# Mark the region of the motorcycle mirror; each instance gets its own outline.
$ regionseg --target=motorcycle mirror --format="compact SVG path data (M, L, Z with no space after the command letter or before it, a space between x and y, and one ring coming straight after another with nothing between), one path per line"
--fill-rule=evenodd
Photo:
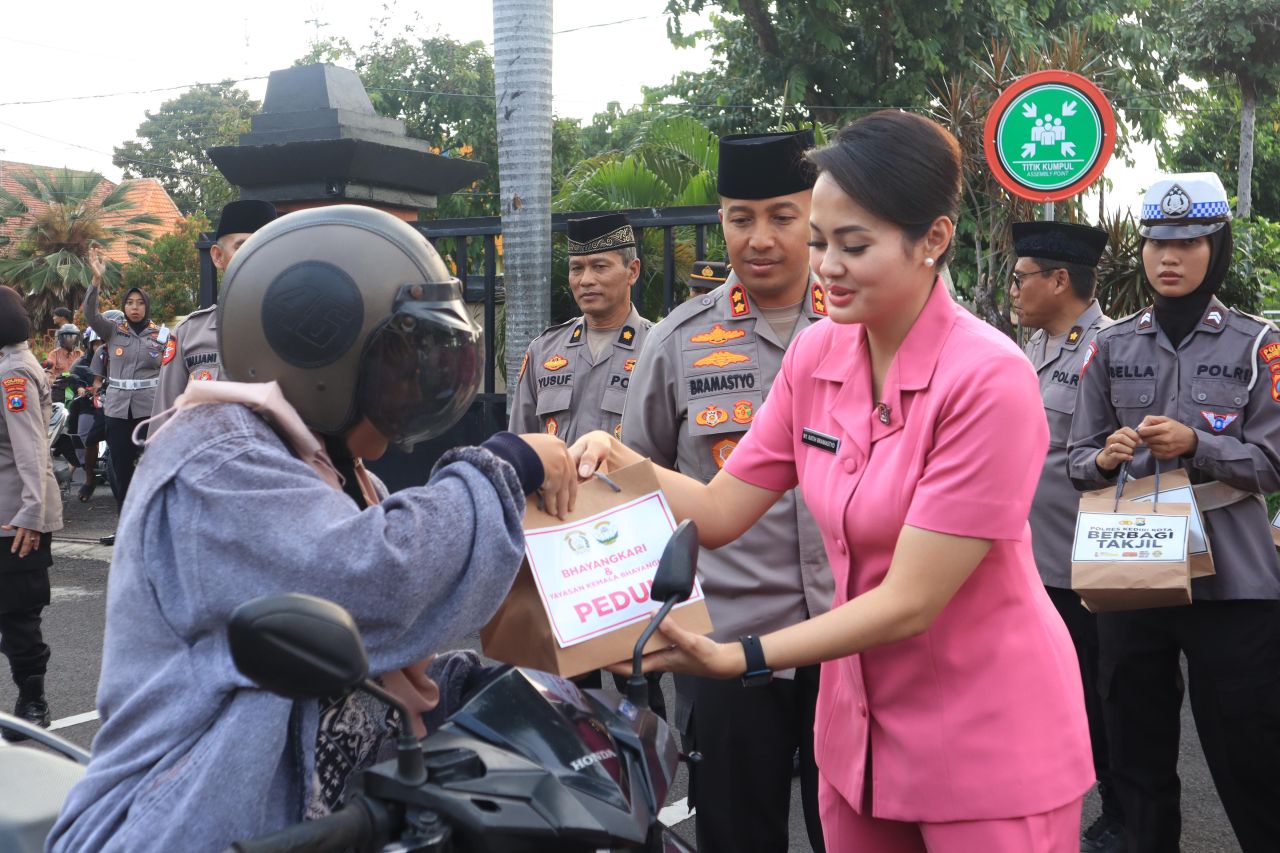
M699 544L697 525L692 519L686 519L676 528L664 549L657 568L650 594L653 601L663 601L662 607L652 618L638 639L633 650L633 671L627 682L627 698L639 707L648 707L648 683L642 672L642 659L645 646L660 623L677 604L688 599L693 589Z
M257 598L236 608L229 621L228 634L233 662L239 671L265 689L290 699L315 699L340 693L361 684L368 675L368 660L356 625L348 612L333 602L307 595L291 593Z
M651 590L651 600L665 602L673 599L677 602L686 601L692 593L699 547L697 526L692 519L686 519L676 529L662 552Z

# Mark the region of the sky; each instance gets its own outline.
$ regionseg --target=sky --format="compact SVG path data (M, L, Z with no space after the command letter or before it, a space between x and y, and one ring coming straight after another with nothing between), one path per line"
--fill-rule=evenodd
M417 15L419 34L439 33L463 41L492 42L491 3L484 0L401 0L387 11L381 5L327 0L280 0L210 4L179 4L150 1L108 4L71 0L56 5L56 18L51 23L50 6L6 0L0 32L0 159L98 171L116 181L122 175L111 162L111 148L133 137L144 116L191 84L233 79L260 101L271 70L288 67L308 51L316 37L344 37L358 48L370 41L376 19L390 14L394 28L406 28ZM675 49L666 38L665 0L555 0L553 99L556 114L586 119L615 99L625 105L641 100L641 86L663 84L681 70L705 70L710 58L698 49ZM1139 193L1156 168L1154 151L1139 149L1136 170L1114 159L1105 174L1115 183L1107 206L1137 206Z

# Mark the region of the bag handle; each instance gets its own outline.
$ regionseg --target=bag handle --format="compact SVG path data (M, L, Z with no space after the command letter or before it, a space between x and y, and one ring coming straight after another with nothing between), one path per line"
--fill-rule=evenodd
M1113 512L1118 512L1118 505L1122 497L1127 474L1128 460L1121 464L1117 477L1118 480L1116 490L1115 503L1113 507ZM1154 487L1152 499L1153 511L1158 511L1158 503L1160 491L1160 461L1153 456L1154 468Z

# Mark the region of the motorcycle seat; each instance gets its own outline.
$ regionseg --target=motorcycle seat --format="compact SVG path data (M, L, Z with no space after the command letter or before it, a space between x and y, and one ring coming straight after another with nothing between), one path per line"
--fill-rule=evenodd
M0 799L0 853L40 853L70 788L84 773L85 767L63 757L25 746L0 747L0 789L5 793Z

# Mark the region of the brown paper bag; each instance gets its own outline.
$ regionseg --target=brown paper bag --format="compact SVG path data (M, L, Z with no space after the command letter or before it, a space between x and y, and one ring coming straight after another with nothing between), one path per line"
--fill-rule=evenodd
M1126 501L1150 497L1159 492L1159 502L1162 506L1167 498L1170 502L1189 503L1192 510L1192 541L1189 548L1190 562L1190 575L1192 579L1214 575L1215 571L1210 541L1207 535L1202 513L1199 509L1186 471L1180 468L1155 476L1148 476L1123 484L1123 494ZM1108 487L1104 489L1082 493L1082 497L1114 498L1116 488Z
M1162 492L1158 468L1153 483L1157 500L1153 502L1122 500L1122 495L1131 485L1124 482L1127 467L1121 466L1118 484L1110 496L1086 495L1081 498L1072 553L1072 587L1092 612L1120 611L1191 604L1189 542L1192 509L1190 504L1171 504L1159 499Z
M560 644L527 553L511 591L491 621L481 631L482 652L486 655L502 662L535 668L565 677L572 677L630 659L634 645L647 622L641 621L620 627L567 646ZM660 490L651 462L646 460L611 473L609 477L622 491L616 492L602 480L594 479L583 484L579 491L575 511L564 521L543 512L532 497L527 505L524 526L527 533L553 528L559 529L633 502L638 498ZM705 601L697 600L677 607L669 617L688 630L704 635L713 629ZM651 553L653 565L646 575L635 575L628 579L628 585L652 580L659 553ZM646 652L660 650L666 642L656 633L645 647ZM565 536L566 540L580 531L572 530ZM592 543L588 536L584 541L589 551ZM656 609L654 605L645 607L646 613Z

